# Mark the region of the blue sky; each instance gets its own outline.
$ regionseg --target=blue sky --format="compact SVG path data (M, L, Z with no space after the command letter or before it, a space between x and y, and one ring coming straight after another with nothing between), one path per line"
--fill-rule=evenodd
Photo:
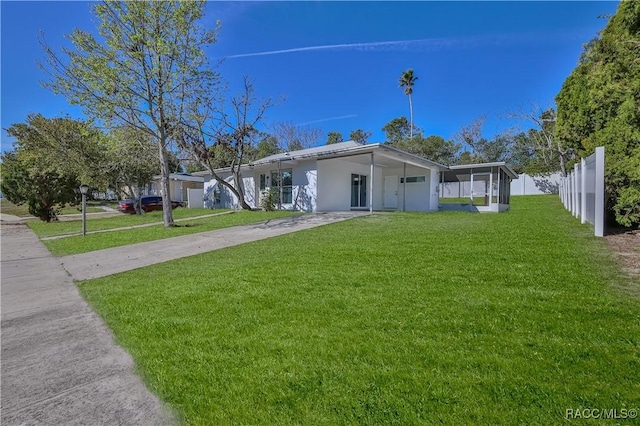
M209 2L205 25L213 25L218 18L223 23L217 42L208 52L213 62L226 57L218 69L234 95L245 75L252 78L259 96L286 97L285 101L267 113L267 119L321 128L323 132L338 131L347 139L351 131L359 128L373 133L370 142L384 141L382 127L393 118L409 115L408 98L398 86L398 78L405 69L413 68L418 80L414 88L414 122L427 133L450 138L461 128L483 114L488 117L483 132L489 137L516 124L503 118L505 114L533 102L543 105L551 105L563 82L576 65L583 46L605 26L606 20L597 16L615 13L618 2L480 2ZM76 28L92 30L96 27L88 2L13 2L1 1L1 128L25 121L28 113L40 113L49 117L68 115L82 118L81 109L68 105L64 97L54 95L39 84L47 77L36 64L44 58L37 37L42 29L48 43L56 49L69 43L62 37ZM12 142L3 129L1 151L11 149Z

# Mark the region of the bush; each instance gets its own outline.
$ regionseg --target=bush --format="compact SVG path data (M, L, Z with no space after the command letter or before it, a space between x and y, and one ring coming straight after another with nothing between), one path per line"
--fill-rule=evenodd
M269 188L261 192L260 201L260 207L265 211L275 211L277 206L279 203L279 192L274 188Z

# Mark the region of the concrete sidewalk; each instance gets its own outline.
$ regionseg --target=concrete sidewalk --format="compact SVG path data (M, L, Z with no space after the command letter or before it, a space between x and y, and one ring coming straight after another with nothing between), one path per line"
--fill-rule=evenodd
M203 253L223 248L312 228L323 225L333 223L368 214L368 212L327 212L309 214L234 227L164 239L63 257L59 259L64 267L75 280L84 280L102 277L171 260Z
M174 418L158 399L148 391L142 381L134 372L134 364L130 356L114 342L113 334L79 294L71 278L63 269L58 258L53 258L29 228L23 224L3 221L0 231L1 239L1 323L2 339L1 362L1 411L0 424L5 425L164 425L176 423Z

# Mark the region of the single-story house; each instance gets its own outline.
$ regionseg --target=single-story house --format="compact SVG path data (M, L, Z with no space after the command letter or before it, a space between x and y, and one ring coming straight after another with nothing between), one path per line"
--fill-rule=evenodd
M383 144L365 144L349 141L334 144L272 155L255 161L241 167L242 182L246 202L257 209L260 205L260 194L272 187L280 192L280 208L304 211L389 210L437 211L439 173L448 168L443 165ZM238 207L238 201L229 190L213 179L206 177L204 188L206 204L211 207ZM216 170L217 174L228 182L234 182L229 168Z
M260 208L260 196L268 189L274 189L279 192L280 208L310 212L362 210L438 211L440 207L440 194L441 178L452 168L427 159L384 144L362 144L352 141L338 143L272 155L241 166L242 185L246 202L254 208ZM193 174L204 177L204 198L206 208L239 208L238 200L229 190L205 172L197 172ZM230 168L223 168L215 171L225 181L233 184L234 180ZM511 173L505 179L514 177Z
M171 173L169 177L170 181L170 186L169 190L172 201L186 202L189 201L189 196L190 190L198 190L202 191L204 187L204 176L197 176L186 173ZM161 181L161 175L153 176L153 181L147 185L145 193L148 195L162 195L160 179ZM202 204L201 195L200 197L200 204Z

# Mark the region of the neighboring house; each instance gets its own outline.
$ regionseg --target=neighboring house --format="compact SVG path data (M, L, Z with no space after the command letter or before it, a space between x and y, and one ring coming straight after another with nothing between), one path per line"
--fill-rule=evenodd
M170 197L172 201L189 202L191 207L202 207L203 203L202 197L204 185L204 178L201 176L197 176L184 173L171 173L169 177L170 179ZM151 183L147 187L146 194L151 195L162 195L160 179L162 178L158 174ZM188 194L192 194L191 198Z

